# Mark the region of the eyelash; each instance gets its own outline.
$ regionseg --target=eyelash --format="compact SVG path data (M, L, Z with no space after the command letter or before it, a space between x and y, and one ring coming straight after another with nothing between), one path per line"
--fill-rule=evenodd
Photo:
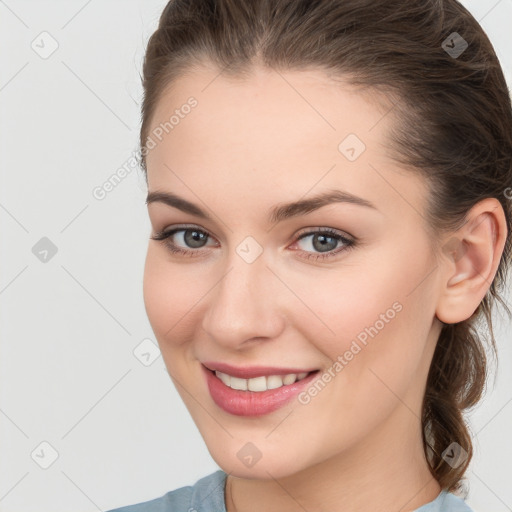
M338 232L330 228L323 228L318 230L305 232L301 234L297 237L296 242L312 235L319 234L326 234L330 237L342 242L345 246L325 253L315 253L309 252L307 256L302 257L308 260L313 259L317 261L337 256L341 252L349 250L356 246L356 239L349 239L345 237ZM201 249L194 249L186 250L171 243L169 239L178 232L192 230L210 236L206 231L199 229L194 226L188 226L170 229L169 231L163 230L150 237L153 240L162 241L167 248L171 253L191 257L200 256Z

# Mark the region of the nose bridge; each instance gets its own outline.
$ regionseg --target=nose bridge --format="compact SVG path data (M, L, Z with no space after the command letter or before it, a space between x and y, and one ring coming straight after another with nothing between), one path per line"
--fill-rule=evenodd
M233 347L249 339L257 337L274 337L278 335L283 326L282 313L276 288L275 277L267 267L267 262L262 252L255 257L254 248L242 243L232 251L226 260L221 279L213 288L207 308L203 316L202 327L213 338L219 343L229 344Z

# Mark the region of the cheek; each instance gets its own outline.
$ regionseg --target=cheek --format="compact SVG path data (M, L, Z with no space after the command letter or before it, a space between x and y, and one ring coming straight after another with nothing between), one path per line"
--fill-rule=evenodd
M207 290L202 288L198 279L194 279L193 271L187 272L192 266L182 265L178 266L167 260L159 248L150 246L147 253L144 271L143 290L145 307L148 318L162 351L168 346L180 344L187 340L186 332L192 332L192 324L194 316L193 305L198 303Z
M409 260L415 264L406 266L407 257L404 253L403 259L387 260L385 265L364 265L365 272L353 270L339 280L339 285L331 289L328 300L322 295L323 299L312 303L312 308L322 312L322 318L336 334L323 330L321 336L315 336L316 330L310 327L304 334L331 362L323 373L325 384L310 387L303 399L305 416L315 417L315 423L322 426L322 435L317 434L311 442L316 443L318 437L337 439L337 446L342 449L381 424L402 403L398 397L405 401L411 409L416 410L421 400L421 387L429 361L424 352L431 321L428 305L429 300L424 287L411 293L413 287L427 275L428 261ZM319 445L317 450L321 451L326 448ZM310 298L313 302L315 294L310 294ZM310 407L314 410L314 414L308 411ZM409 410L404 413L409 418Z
M365 261L344 270L337 275L331 275L316 281L315 286L309 288L308 303L323 321L310 323L305 335L323 353L333 362L340 359L348 386L370 379L374 382L378 378L370 374L369 369L375 369L375 373L391 383L398 379L395 373L398 369L412 379L415 370L421 363L435 311L435 299L432 288L434 276L430 275L435 266L429 255L428 247L425 240L420 239L399 250L390 244L389 248L382 247Z

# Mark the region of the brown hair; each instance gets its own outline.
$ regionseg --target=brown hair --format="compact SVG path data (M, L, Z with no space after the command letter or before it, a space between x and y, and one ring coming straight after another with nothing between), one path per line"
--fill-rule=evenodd
M497 197L506 213L507 239L496 275L485 297L469 319L455 324L443 324L428 376L422 410L424 452L432 474L444 490L462 490L461 481L473 454L471 437L462 412L480 401L487 379L487 357L477 323L484 314L489 329L492 352L496 357L496 346L492 328L491 307L498 301L511 314L498 291L504 285L511 253L511 203L508 191L512 191L512 116L511 99L501 67L489 39L473 16L456 0L171 0L162 11L158 28L149 39L143 67L143 97L140 143L143 156L140 164L147 177L145 145L156 106L165 89L189 69L212 63L233 77L245 78L256 63L277 70L323 69L333 77L340 77L359 87L382 92L389 101L398 122L390 134L389 149L395 160L423 175L429 184L428 228L436 235L462 226L471 207L484 198ZM454 469L443 459L442 453L452 442L456 442L469 454L464 463ZM459 56L448 53L448 49L455 46L453 32L458 33L469 45ZM439 240L433 236L433 247Z

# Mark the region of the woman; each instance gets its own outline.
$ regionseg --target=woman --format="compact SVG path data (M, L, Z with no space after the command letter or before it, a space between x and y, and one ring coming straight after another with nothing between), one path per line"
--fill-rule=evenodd
M512 109L505 79L491 44L476 20L457 1L391 0L170 0L145 51L140 161L148 183L148 210L152 227L145 268L144 296L147 313L170 375L220 470L152 501L121 508L115 512L170 511L272 512L277 511L470 511L460 496L464 475L472 455L472 442L462 412L479 401L486 377L485 349L475 323L484 315L492 329L490 311L499 294L511 255Z

